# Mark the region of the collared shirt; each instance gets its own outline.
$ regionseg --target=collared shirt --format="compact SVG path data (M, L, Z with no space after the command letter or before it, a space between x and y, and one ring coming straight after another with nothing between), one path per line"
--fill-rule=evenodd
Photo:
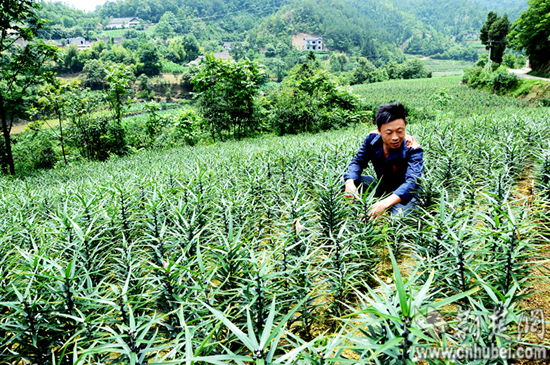
M383 148L383 142L380 134L370 133L367 137L349 166L346 174L344 174L344 180L351 179L358 180L362 172L367 166L369 161L372 161L379 183L377 191L379 194L394 193L402 199L402 203L407 203L415 196L415 192L418 188L417 179L421 177L423 170L423 148L417 145L416 148L406 146L406 140L404 139L400 147L396 149L391 149L388 158L385 158Z

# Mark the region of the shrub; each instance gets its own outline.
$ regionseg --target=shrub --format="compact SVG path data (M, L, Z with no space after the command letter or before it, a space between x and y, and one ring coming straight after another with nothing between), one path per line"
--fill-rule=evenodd
M204 122L200 115L193 109L182 109L173 122L172 136L175 141L181 141L188 145L192 146L198 143L201 138L203 124Z
M462 81L472 88L481 88L486 86L488 82L488 76L484 68L479 66L472 68L465 68Z
M96 118L85 118L71 122L68 127L67 132L67 136L68 144L78 149L84 157L93 160L106 161L112 154L121 155L127 153L127 148L125 140L125 131L118 123L109 121L107 117L100 117Z
M22 171L27 171L39 169L50 169L55 166L60 157L55 148L55 137L43 130L41 124L37 123L31 123L26 131L18 135L15 143L13 152L19 168Z
M272 93L270 96L275 106L271 110L270 117L272 129L278 134L295 134L303 132L314 132L336 128L340 128L351 123L364 119L364 113L360 111L360 98L348 87L340 86L328 71L316 68L312 62L294 67L290 75L285 81L282 90Z
M509 90L517 85L519 81L519 77L517 75L507 72L507 70L502 68L498 68L495 72L491 73L489 79L488 84L492 89L498 93L503 93Z

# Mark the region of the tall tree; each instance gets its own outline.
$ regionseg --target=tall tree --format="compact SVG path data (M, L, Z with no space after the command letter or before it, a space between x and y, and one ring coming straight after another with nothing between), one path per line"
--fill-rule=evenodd
M507 14L505 14L501 17L498 16L496 12L492 11L488 13L487 20L480 30L480 34L479 38L489 51L491 60L497 63L501 63L503 55L506 49L507 42L506 37L510 30L510 23Z
M30 86L53 79L53 73L44 72L42 65L51 60L60 61L56 46L47 44L37 38L38 32L45 26L45 20L38 17L37 12L40 7L39 3L33 0L0 0L0 115L4 145L2 149L1 164L3 171L15 174L15 166L11 146L10 132L14 120L24 115L27 102L30 95Z
M147 42L145 43L141 43L138 50L138 55L139 61L137 65L138 74L144 73L148 76L155 76L161 73L162 67L160 60L160 55L158 50L156 46L152 43Z
M72 81L68 81L61 79L55 78L52 83L46 85L39 89L38 94L40 98L38 101L44 111L54 114L57 117L59 125L59 137L63 158L66 166L68 164L66 159L64 139L63 128L63 121L66 116L66 110L70 99L73 95L73 92L78 89L80 85L80 81L76 79Z
M510 41L513 47L519 50L524 50L531 63L531 67L535 70L550 72L550 21L549 17L550 11L550 0L530 0L528 3L530 7L522 13L512 26L512 30L509 36Z
M225 61L220 58L216 58L211 54L206 54L201 70L193 79L194 88L199 94L199 107L205 119L209 123L211 134L214 140L216 131L223 140L223 130L237 138L242 137L258 128L258 124L255 115L256 105L255 100L259 92L260 84L263 80L265 71L256 61L251 61L247 59L236 62L229 60Z
M189 33L185 38L183 43L184 49L186 53L186 58L187 62L195 60L198 56L200 52L200 46L198 41L195 36L191 33Z

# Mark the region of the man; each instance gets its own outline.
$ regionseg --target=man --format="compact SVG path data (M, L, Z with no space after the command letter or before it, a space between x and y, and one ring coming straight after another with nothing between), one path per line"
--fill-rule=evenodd
M416 180L421 177L423 169L423 150L413 137L406 134L406 112L404 106L398 102L385 105L381 105L378 109L376 115L377 130L369 133L354 159L352 160L344 177L345 183L345 197L351 197L358 187L365 188L369 186L378 184L376 195L381 196L392 193L373 205L369 213L369 218L375 218L391 207L392 215L405 215L411 212L415 207L415 191L418 187ZM369 176L360 176L370 160L371 160L377 175L378 181Z

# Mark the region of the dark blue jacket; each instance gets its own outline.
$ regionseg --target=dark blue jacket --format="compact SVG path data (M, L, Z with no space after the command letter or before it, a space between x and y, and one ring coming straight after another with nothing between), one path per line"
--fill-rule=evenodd
M371 160L379 181L378 194L394 193L402 199L402 204L406 204L415 196L415 192L418 188L417 179L421 177L423 170L423 148L417 145L416 148L410 147L406 147L406 140L404 140L401 146L397 149L391 149L388 158L385 159L383 148L383 141L379 134L370 133L366 138L363 144L355 157L351 162L347 172L344 176L344 180L351 179L358 180L362 172Z

